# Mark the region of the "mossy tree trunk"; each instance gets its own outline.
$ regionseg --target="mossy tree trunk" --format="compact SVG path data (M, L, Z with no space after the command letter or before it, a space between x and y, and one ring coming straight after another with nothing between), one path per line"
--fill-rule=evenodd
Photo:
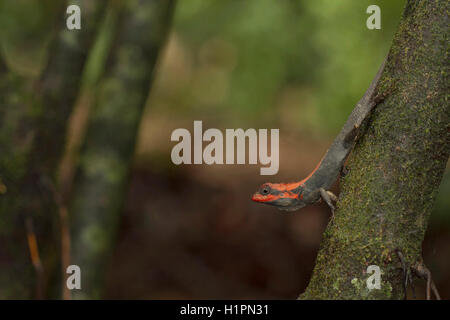
M58 219L52 189L55 177L57 164L64 149L64 140L67 122L78 93L83 68L98 25L99 17L102 13L105 1L78 0L69 2L83 8L83 26L81 30L69 31L66 27L65 3L58 4L61 8L58 19L56 36L49 48L49 60L40 78L35 81L15 73L4 62L0 62L0 222L1 259L0 264L0 298L21 298L44 297L46 279L51 278L55 267L58 263L59 243ZM29 258L31 249L33 261Z
M119 32L109 58L105 75L99 82L97 95L92 108L85 139L79 154L79 163L75 176L69 208L72 250L71 251L71 263L80 266L82 274L82 289L73 292L75 298L102 298L104 279L118 226L123 202L125 197L129 171L134 151L135 143L142 113L146 102L158 55L165 39L169 28L174 5L174 1L160 0L152 0L126 1L119 28Z
M400 299L404 297L403 276L400 261L395 251L401 250L408 265L413 267L421 262L421 247L430 214L449 156L450 114L448 98L449 44L448 38L449 30L449 2L445 0L408 0L390 51L386 67L378 91L387 95L385 100L376 107L368 122L363 135L358 142L348 163L349 173L343 180L339 202L334 221L326 229L310 283L299 299ZM368 265L378 265L381 270L381 289L368 289L366 285Z

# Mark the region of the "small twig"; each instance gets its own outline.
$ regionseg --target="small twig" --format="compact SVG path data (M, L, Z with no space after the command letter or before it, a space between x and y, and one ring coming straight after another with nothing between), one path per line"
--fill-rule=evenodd
M31 261L36 272L37 277L36 290L36 295L37 299L43 299L43 286L44 282L43 277L43 266L40 258L37 240L34 230L33 225L32 218L28 216L25 220L25 223L27 235L27 239L30 255Z
M407 265L406 261L401 251L402 250L396 249L395 251L399 258L402 265L402 267L404 279L403 283L404 291L405 296L404 297L405 301L407 298L407 293L408 283L410 284L414 298L416 297L415 292L412 276L410 269Z
M68 212L67 207L62 205L58 208L60 218L61 226L61 258L62 276L63 280L66 273L67 268L70 264L70 238L68 218ZM71 294L70 290L66 287L65 281L62 281L62 295L64 300L71 300Z
M58 208L58 212L60 221L61 231L61 265L62 279L66 278L65 277L67 268L70 264L70 256L71 248L70 237L68 213L67 206L65 205L62 197L50 179L46 177L42 177L41 180L42 184L52 193L53 200ZM62 298L65 300L71 300L71 292L67 287L64 280L61 282Z
M435 295L437 300L441 300L441 298L433 280L431 280L431 287Z
M402 253L399 249L395 249L397 250L395 251L400 260L402 266L403 274L403 280L404 296L405 301L407 298L407 294L408 276L408 271L406 266L406 262Z

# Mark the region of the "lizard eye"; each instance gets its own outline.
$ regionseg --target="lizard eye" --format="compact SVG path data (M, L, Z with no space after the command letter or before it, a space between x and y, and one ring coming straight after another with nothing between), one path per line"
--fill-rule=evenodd
M264 195L268 195L270 193L271 189L270 187L266 185L267 186L263 186L260 191L261 194Z

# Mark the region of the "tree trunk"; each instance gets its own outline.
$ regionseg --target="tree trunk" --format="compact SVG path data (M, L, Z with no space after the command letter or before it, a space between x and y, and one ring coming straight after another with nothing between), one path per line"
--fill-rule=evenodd
M122 206L126 193L128 174L132 159L138 127L148 94L158 54L165 38L169 26L174 5L174 1L160 0L155 1L141 0L127 2L118 37L108 62L108 69L104 77L99 83L97 97L92 109L84 143L81 149L79 163L75 177L69 209L72 248L71 263L80 266L82 275L82 290L73 292L75 298L100 298L102 294L105 272L113 246Z
M299 299L399 299L404 297L403 275L397 249L402 252L408 265L412 267L421 262L421 247L428 221L449 155L449 107L448 98L449 44L448 39L449 23L448 18L449 2L445 0L408 0L390 51L386 68L377 92L387 95L385 100L376 107L348 162L349 173L343 180L340 198L334 220L326 229L310 283ZM368 265L378 265L381 269L381 289L368 289L366 281L369 276L366 272Z
M104 6L104 1L79 0L70 2L83 8L84 25L82 29L71 31L66 28L65 5L59 16L58 31L51 45L48 63L41 76L35 83L16 74L0 61L0 191L0 240L1 244L0 265L0 298L21 298L42 297L46 294L44 285L58 262L58 222L52 188L57 164L63 151L67 120L77 95L83 68L98 25L99 18Z

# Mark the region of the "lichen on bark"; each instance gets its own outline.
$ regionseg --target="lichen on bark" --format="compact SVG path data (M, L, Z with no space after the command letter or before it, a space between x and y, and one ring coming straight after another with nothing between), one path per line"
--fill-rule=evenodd
M343 180L335 220L326 228L311 280L305 292L300 295L299 299L400 299L404 297L403 278L400 262L394 250L401 249L409 265L414 265L421 260L421 247L428 221L450 152L449 143L450 111L448 101L449 2L444 0L408 0L390 50L386 67L377 92L387 95L385 100L378 105L369 119L348 162L349 173ZM367 289L366 280L369 276L366 272L368 265L378 265L382 271L381 289Z

